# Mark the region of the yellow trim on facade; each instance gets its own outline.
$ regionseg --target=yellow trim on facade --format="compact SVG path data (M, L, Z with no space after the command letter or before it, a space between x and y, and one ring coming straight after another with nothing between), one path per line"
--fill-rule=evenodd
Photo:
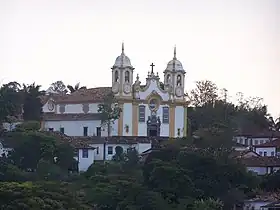
M186 105L184 108L184 131L183 136L186 137L187 136L188 126L188 120L187 111L188 107Z
M132 135L134 136L138 136L138 113L139 113L138 109L138 105L137 103L133 103L132 106L133 106L132 109Z
M119 106L122 110L122 113L121 111L120 116L118 120L118 134L119 136L123 136L123 128L124 130L123 123L123 110L124 112L123 108L123 104L119 104Z
M174 105L170 105L169 111L170 113L169 112L170 117L169 128L169 136L170 138L174 138L175 136L175 107Z

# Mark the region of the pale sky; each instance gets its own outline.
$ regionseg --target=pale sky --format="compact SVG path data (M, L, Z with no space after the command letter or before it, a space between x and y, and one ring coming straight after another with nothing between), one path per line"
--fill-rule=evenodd
M31 83L35 81L46 89L53 81L62 80L67 84L73 85L78 82L88 87L111 86L111 68L116 58L121 52L121 43L124 42L126 55L130 57L132 64L135 68L134 78L138 72L143 84L153 61L161 79L167 63L173 56L173 46L177 45L177 57L182 63L186 71L186 90L193 88L195 81L207 79L215 82L219 87L228 89L230 95L234 97L237 92L242 92L247 96L258 96L264 98L264 103L268 105L269 112L276 116L280 115L280 0L132 0L0 0L0 82L5 83L16 80L21 83Z

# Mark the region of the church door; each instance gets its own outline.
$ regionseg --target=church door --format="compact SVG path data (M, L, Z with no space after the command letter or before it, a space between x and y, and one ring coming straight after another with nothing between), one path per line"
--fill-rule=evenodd
M151 116L151 117L149 116L147 123L147 136L151 136L155 137L160 136L160 127L161 123L159 117L158 118L155 116Z

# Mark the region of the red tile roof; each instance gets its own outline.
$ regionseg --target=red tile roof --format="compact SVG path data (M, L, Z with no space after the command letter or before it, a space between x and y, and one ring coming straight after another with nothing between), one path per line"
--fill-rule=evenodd
M253 167L280 167L280 158L274 157L251 157L247 158L240 158L239 161L246 166Z
M42 103L44 104L49 100L47 99L52 98L57 104L80 103L86 103L103 102L105 96L109 94L111 90L111 87L97 87L99 88L82 89L70 94L52 94L41 97Z
M275 139L277 140L273 140L265 143L264 144L254 145L255 148L268 147L273 147L280 148L280 139Z
M237 134L236 137L239 136L241 136L253 138L280 138L280 131L263 131L261 132L257 131L255 132L242 132Z
M89 120L100 120L101 118L101 114L97 113L91 113L83 114L85 113L75 114L71 113L63 114L47 113L44 113L43 116L43 120L46 121L66 121Z

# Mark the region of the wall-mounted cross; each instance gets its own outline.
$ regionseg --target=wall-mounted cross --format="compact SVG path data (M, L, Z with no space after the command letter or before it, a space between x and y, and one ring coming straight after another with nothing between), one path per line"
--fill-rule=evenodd
M153 67L156 66L152 63L150 66L152 67L151 73L155 73L153 71Z

